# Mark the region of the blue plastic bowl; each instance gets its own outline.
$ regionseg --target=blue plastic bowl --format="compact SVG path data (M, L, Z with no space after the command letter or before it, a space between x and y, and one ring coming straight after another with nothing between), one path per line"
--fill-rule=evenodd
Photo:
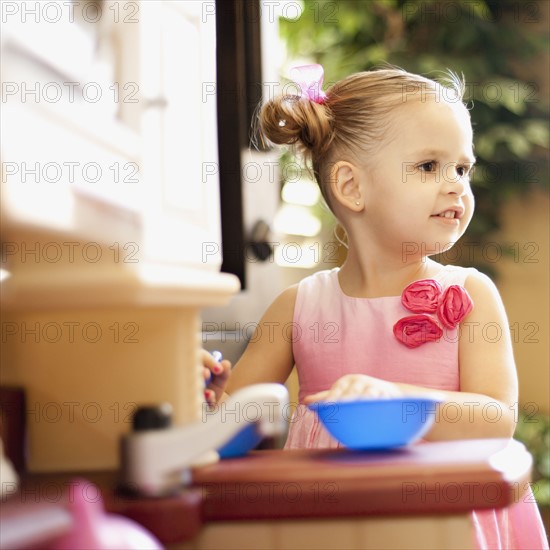
M258 445L261 441L262 437L258 430L257 423L249 423L222 447L217 450L221 458L231 458L243 456Z
M406 396L397 398L366 398L355 400L332 402L320 402L309 405L309 409L316 412L323 425L332 436L348 448L359 450L378 450L405 446L418 440L429 430L435 420L436 405L442 401L437 398L423 397L419 398Z

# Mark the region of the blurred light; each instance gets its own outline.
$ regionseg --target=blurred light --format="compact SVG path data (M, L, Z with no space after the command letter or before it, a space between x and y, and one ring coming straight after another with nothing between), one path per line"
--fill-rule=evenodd
M319 219L312 214L307 207L287 204L283 204L275 216L274 225L276 232L285 234L300 235L310 237L314 236L320 233L321 229L321 223Z
M282 197L285 202L292 204L307 206L313 206L318 202L320 195L320 191L318 185L310 179L303 178L296 181L290 181L286 182L282 190Z
M304 4L303 0L280 0L277 2L273 2L262 0L262 13L271 13L271 9L274 15L284 18L291 21L297 21L301 16L304 10Z
M281 267L286 267L308 269L316 267L319 263L319 243L311 239L307 239L300 242L285 242L275 248L275 263Z
M10 272L2 268L0 268L0 282L2 282L7 279L11 276Z

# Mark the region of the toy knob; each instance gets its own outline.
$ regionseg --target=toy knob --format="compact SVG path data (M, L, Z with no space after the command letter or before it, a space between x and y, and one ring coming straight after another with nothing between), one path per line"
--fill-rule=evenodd
M164 403L156 406L141 406L134 412L132 423L133 427L133 431L137 432L141 431L156 430L169 428L171 424L172 410L172 406L168 403Z

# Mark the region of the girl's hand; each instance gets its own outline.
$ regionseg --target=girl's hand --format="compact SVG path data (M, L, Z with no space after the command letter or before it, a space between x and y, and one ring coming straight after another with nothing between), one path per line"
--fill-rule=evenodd
M200 351L203 368L203 374L206 386L204 393L205 399L209 405L213 405L217 403L223 394L231 373L231 363L227 360L223 360L219 362L207 351L203 349Z
M348 399L364 397L397 397L403 394L396 384L370 376L361 374L352 374L343 376L336 381L329 390L316 393L308 396L304 399L304 403L308 404L319 401L328 401L330 402L344 399Z

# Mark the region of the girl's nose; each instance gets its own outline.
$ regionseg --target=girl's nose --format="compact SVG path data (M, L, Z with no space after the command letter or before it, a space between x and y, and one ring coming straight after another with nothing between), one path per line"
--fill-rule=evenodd
M444 192L450 194L456 194L459 196L465 195L467 188L467 176L460 176L457 169L458 167L456 163L446 165L443 171L442 178L443 183L442 187Z

